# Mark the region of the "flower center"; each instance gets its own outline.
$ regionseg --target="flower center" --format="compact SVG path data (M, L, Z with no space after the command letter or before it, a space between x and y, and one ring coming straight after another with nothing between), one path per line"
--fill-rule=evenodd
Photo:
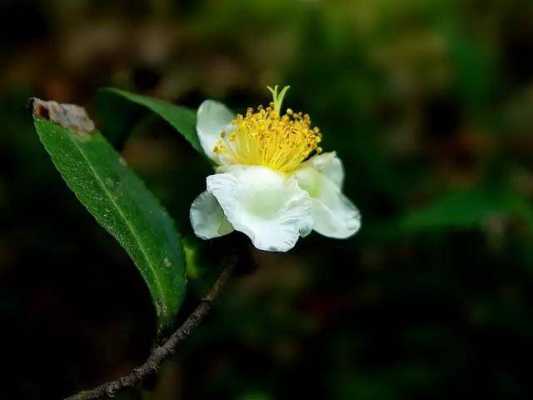
M214 152L228 164L261 165L282 172L289 172L295 169L314 152L320 153L321 134L318 128L313 128L309 115L294 112L289 108L283 116L280 112L284 96L289 88L288 86L278 92L278 87L269 88L273 96L273 100L268 107L249 108L245 115L238 114L231 123L231 130L224 132L214 148Z

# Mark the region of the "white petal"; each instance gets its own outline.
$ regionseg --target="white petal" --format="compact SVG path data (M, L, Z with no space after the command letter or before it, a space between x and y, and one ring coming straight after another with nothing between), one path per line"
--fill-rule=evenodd
M351 237L360 229L361 223L360 213L353 203L345 196L340 192L335 196L331 196L329 201L314 199L313 204L314 230L323 235L332 238L343 239Z
M361 220L360 213L350 200L342 193L339 186L335 183L325 174L309 166L306 166L296 171L294 175L298 181L300 187L308 192L312 200L313 204L312 213L314 221L313 229L324 236L341 239L347 238L355 234L359 229L361 225Z
M256 248L269 251L287 251L294 247L300 235L308 233L312 228L313 223L311 215L311 201L307 193L300 189L295 179L287 177L267 168L256 166L236 166L228 169L224 172L207 177L207 188L217 199L234 229L242 232L249 236Z
M233 228L226 218L221 207L215 197L210 193L206 191L198 196L192 203L190 211L190 218L192 226L196 235L203 239L209 239L222 236L232 232Z
M335 152L329 152L327 153L323 153L319 155L315 155L303 164L302 167L309 166L324 174L328 178L339 187L342 187L344 179L344 170L342 162Z
M211 100L206 100L199 106L197 113L197 131L200 142L204 151L208 157L216 161L217 161L213 150L221 135L222 131L230 127L230 124L234 117L234 114L224 105L222 103Z

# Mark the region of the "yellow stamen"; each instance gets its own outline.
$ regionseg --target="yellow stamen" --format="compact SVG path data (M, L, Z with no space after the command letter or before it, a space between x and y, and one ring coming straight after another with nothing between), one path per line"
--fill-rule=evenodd
M224 133L214 148L214 152L230 164L257 165L265 166L283 172L289 172L295 169L314 152L321 153L319 145L321 138L320 129L312 127L309 115L295 112L288 108L283 116L281 110L284 97L289 87L285 87L279 93L277 85L275 88L268 88L273 96L273 100L268 107L249 108L244 115L237 115L231 123L232 128L230 132Z

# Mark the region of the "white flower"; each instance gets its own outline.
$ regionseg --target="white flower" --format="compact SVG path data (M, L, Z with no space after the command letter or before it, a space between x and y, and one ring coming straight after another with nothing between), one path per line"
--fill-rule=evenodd
M325 236L340 239L350 237L360 229L360 215L356 207L342 192L344 173L343 165L335 152L321 153L319 145L321 134L317 128L312 128L309 116L289 110L282 116L280 110L287 87L280 92L272 88L273 101L268 108L249 109L245 115L235 115L223 104L210 100L204 101L198 109L197 122L197 133L205 153L216 165L216 173L207 177L207 190L198 196L191 206L190 217L195 234L202 239L209 239L225 235L235 230L245 233L249 237L256 248L269 251L287 251L294 247L299 237L305 236L313 230Z

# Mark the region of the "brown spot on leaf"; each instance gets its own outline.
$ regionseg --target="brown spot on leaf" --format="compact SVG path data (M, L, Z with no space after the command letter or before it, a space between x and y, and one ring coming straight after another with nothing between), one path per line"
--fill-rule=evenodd
M95 130L95 125L88 115L84 108L73 104L63 104L53 101L44 101L34 97L31 101L33 114L34 116L55 122L64 127L83 134L89 133Z

